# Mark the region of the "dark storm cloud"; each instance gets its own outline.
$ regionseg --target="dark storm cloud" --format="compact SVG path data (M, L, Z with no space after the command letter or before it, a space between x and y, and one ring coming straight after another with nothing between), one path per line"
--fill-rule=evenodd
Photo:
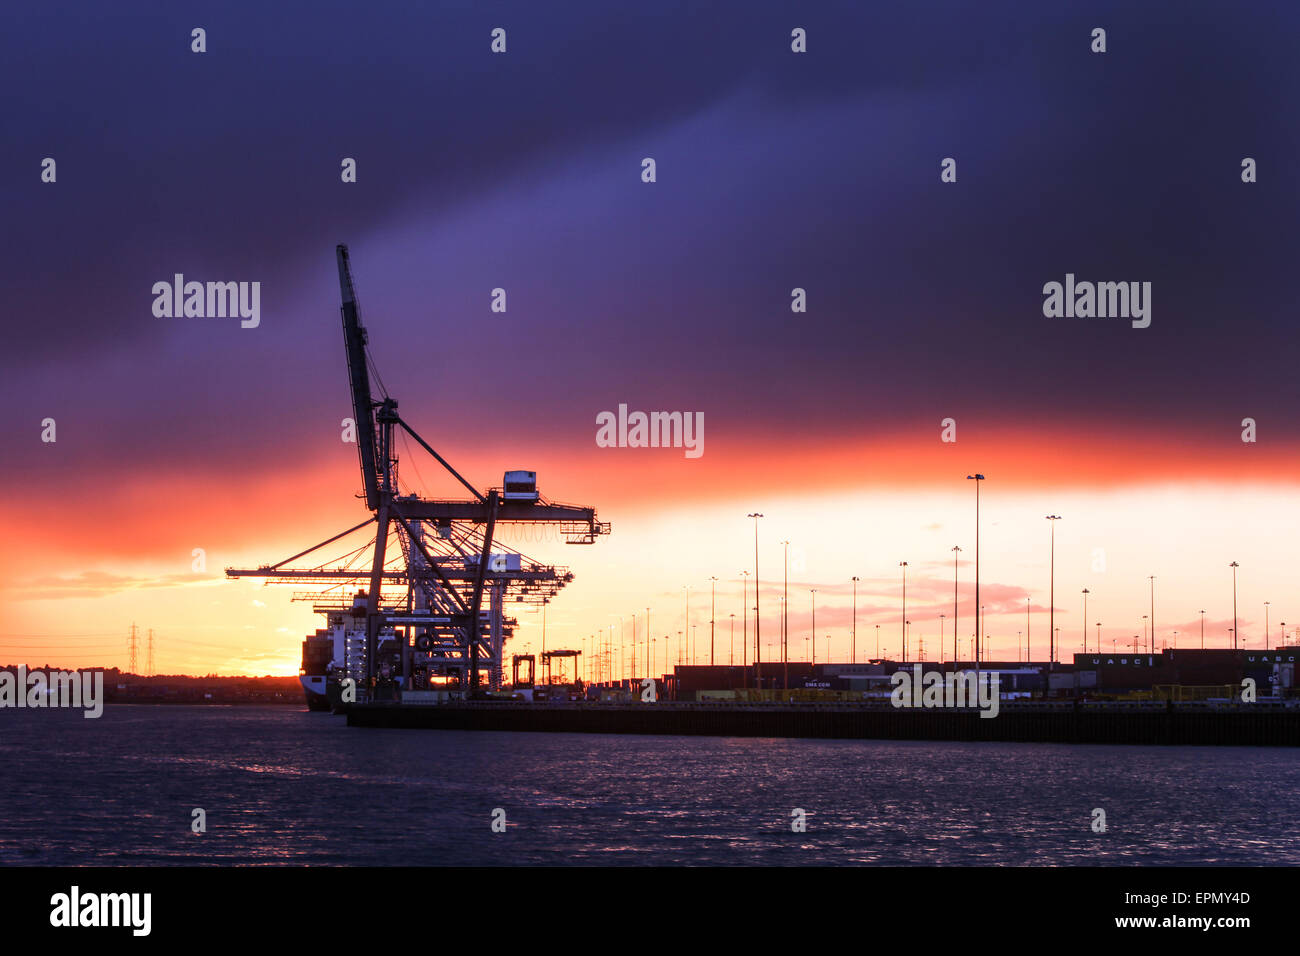
M1300 15L1284 5L1243 16L1230 4L1182 4L1177 18L1127 5L921 4L892 9L855 4L492 5L241 4L189 10L169 4L52 5L29 11L2 41L5 348L0 361L16 394L4 438L31 431L31 417L65 410L110 448L129 440L144 458L216 455L225 447L279 448L278 427L310 428L322 404L343 404L332 245L353 240L362 298L389 375L420 391L420 363L437 353L440 404L493 376L546 399L523 410L538 430L571 428L635 390L649 406L707 408L716 421L832 429L961 415L1041 424L1063 417L1231 428L1244 415L1294 410L1291 271L1298 208L1288 164L1300 145L1287 111L1300 91L1294 50ZM179 271L198 279L261 279L270 320L259 331L151 316L149 287ZM1140 332L1117 320L1046 320L1040 288L1069 272L1090 280L1151 280L1154 323ZM481 325L456 321L506 275L515 308L488 350ZM635 179L641 155L660 159L660 183L644 188ZM792 25L807 27L811 53L792 56L787 39ZM791 286L809 289L810 313L791 316ZM43 156L59 159L57 186L36 181ZM338 183L341 157L358 158L360 182ZM958 184L938 183L939 159L958 158ZM510 31L506 56L487 52L492 27ZM1260 183L1240 183L1241 157L1260 160ZM1107 27L1110 53L1090 54L1087 35ZM191 27L208 30L208 54L189 53ZM465 215L461 243L436 234ZM132 427L142 414L158 429L153 440Z
M6 267L12 305L22 312L59 313L62 328L74 334L57 343L30 326L18 326L8 355L24 359L149 333L148 317L124 311L113 323L104 321L110 303L135 301L140 275L166 274L180 260L210 269L275 271L298 256L313 254L321 232L353 231L393 213L416 192L433 196L442 210L531 168L548 155L562 155L681 119L745 84L775 85L787 97L843 96L878 82L882 68L854 69L871 32L848 3L801 18L839 54L781 80L763 80L762 71L786 66L789 15L734 7L658 4L649 12L621 12L604 3L565 4L556 9L458 4L368 6L338 3L243 4L189 10L175 4L125 4L91 14L86 5L41 5L6 40L5 178L13 215ZM58 192L29 187L35 163L48 154L61 163ZM361 161L358 189L338 189L338 160L346 154ZM509 29L510 53L496 58L488 52L489 31L499 24ZM208 53L189 52L189 30L199 24L208 32ZM846 17L858 27L841 36L828 25ZM967 63L968 54L936 61ZM928 70L931 81L950 70Z
M775 98L804 101L853 96L863 90L902 92L941 87L1005 61L1004 43L971 42L980 14L948 8L942 18L889 23L849 2L810 9L732 5L662 4L626 12L592 1L543 10L524 5L451 4L368 6L339 3L240 4L194 9L167 3L129 3L101 11L83 4L47 4L28 11L6 41L5 179L13 215L6 267L13 304L19 311L60 312L64 328L77 333L59 351L149 331L146 317L103 322L105 307L133 295L136 270L160 274L182 257L214 269L275 268L310 250L321 230L355 229L394 213L415 191L433 195L442 209L534 167L543 155L565 155L695 114L738 88L759 88ZM792 65L787 33L795 21L811 31L818 55ZM34 163L47 154L60 161L58 193L32 187ZM49 338L21 328L10 344L11 356L48 352ZM338 159L357 155L363 172L357 190L338 190ZM510 52L502 58L488 53L488 31L497 24L509 28ZM208 31L208 53L189 52L189 30L199 24Z

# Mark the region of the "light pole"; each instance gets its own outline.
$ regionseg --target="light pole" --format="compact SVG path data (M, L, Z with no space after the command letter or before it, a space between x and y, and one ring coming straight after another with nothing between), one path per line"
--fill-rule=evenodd
M857 576L852 576L853 588L853 603L851 637L851 653L852 663L856 664L856 588L857 582L861 579Z
M647 643L647 677L652 676L653 666L653 649L650 643ZM648 639L651 634L650 623L650 608L646 607L646 633Z
M688 657L690 657L691 634L689 608L690 589L690 585L684 585L685 595L685 620L684 629L686 633L686 652Z
M1234 561L1230 565L1233 570L1233 606L1234 612L1233 614L1234 626L1232 630L1233 636L1233 649L1237 649L1237 569L1240 565Z
M1031 599L1027 597L1026 627L1025 634L1026 641L1025 645L1026 651L1026 662L1032 660L1031 629Z
M1056 653L1055 645L1054 608L1054 532L1055 522L1060 519L1060 515L1049 515L1045 517L1051 524L1050 592L1049 600L1050 604L1049 613L1049 672L1055 662Z
M958 566L959 553L963 550L958 546L955 546L951 549L954 553L954 647L953 668L955 673L959 654L958 649Z
M541 652L543 657L545 656L546 646L546 615L547 605L549 602L549 598L543 598L542 626L541 639Z
M1204 650L1204 626L1205 620L1204 616L1206 612L1203 608L1200 612L1201 618L1201 649Z
M729 666L734 666L734 612L730 614L729 658Z
M1149 652L1151 646L1147 642L1148 638L1147 637L1148 632L1147 628L1148 622L1148 615L1142 615L1143 627L1143 642L1147 647Z
M785 610L785 596L778 597L779 607L779 621L778 648L783 648L785 640L784 632ZM773 683L775 688L775 678L773 678Z
M967 480L976 480L976 539L975 572L975 605L977 613L977 625L975 647L976 668L978 672L981 651L980 644L980 639L982 635L982 621L979 612L980 605L979 590L979 492L980 482L986 478L981 474L967 475Z
M815 595L818 589L810 589L812 608L812 619L811 626L812 640L811 663L815 668Z
M880 660L880 624L875 624L876 634L876 659Z
M905 663L907 659L908 645L910 634L910 620L905 620L904 625L904 639L903 644L904 648L903 659Z
M1265 627L1266 641L1266 651L1268 648L1268 630L1269 608L1270 602L1264 601L1266 625Z
M755 666L755 674L758 686L761 691L763 684L761 673L761 619L759 590L760 586L758 558L758 520L764 516L760 513L752 513L746 516L754 519L754 543L755 565L754 573L756 585L755 600L756 621Z
M942 665L942 659L944 652L943 640L945 633L945 623L946 615L941 613L940 618L941 630L939 638L939 645L941 658L940 662Z
M716 583L718 579L716 576L711 576L711 608L710 631L710 666L715 666L715 629L716 607Z
M1156 632L1154 614L1154 585L1155 575L1149 575L1150 587L1150 619L1151 623L1150 640L1150 647L1152 652L1154 652L1156 637Z
M746 672L741 678L747 681L748 660L747 655L747 609L747 579L750 572L742 570L740 573L742 578L742 666Z
M1086 653L1086 626L1087 604L1087 595L1091 592L1086 588L1082 589L1083 601L1083 626L1082 630L1084 647L1084 653Z
M908 561L903 561L898 564L903 568L902 576L902 608L903 630L902 642L903 654L903 661L906 662L907 658L906 616L906 569L908 565Z
M1096 651L1099 655L1101 652L1100 648L1101 646L1101 629L1102 625L1100 621L1096 623L1097 631L1097 646L1096 644L1097 651ZM1086 647L1085 652L1086 654Z
M784 549L783 592L782 615L782 650L783 672L783 688L788 689L788 565L788 551L790 542L787 540L782 542Z

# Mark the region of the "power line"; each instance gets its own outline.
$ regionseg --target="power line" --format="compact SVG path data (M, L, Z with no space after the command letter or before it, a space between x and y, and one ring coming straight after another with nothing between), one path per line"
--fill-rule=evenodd
M71 645L64 647L54 644L45 643L25 644L0 643L0 648L31 649L42 649L60 651L75 651L92 650L118 647L117 643L109 644L85 645Z
M59 640L69 638L116 638L118 634L112 633L97 633L60 635L56 634L23 634L14 633L10 634L0 634L0 639L29 637L57 639Z

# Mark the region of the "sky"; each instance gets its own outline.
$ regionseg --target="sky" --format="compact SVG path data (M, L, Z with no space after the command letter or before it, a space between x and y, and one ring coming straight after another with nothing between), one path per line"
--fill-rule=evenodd
M159 672L296 674L302 638L319 620L285 588L225 579L223 568L273 563L364 519L354 446L341 442L339 421L350 414L333 247L348 242L375 365L406 419L477 486L498 485L506 468L533 468L548 498L594 505L614 533L587 548L503 530L504 541L577 575L548 610L547 646L575 646L602 629L672 637L694 625L697 651L742 616L740 571L754 569L753 511L758 510L763 656L773 655L788 540L791 656L804 655L815 601L818 637L842 660L853 652L852 576L857 576L857 654L900 652L904 560L913 643L952 655L953 547L958 546L958 637L967 642L974 610L974 472L981 472L980 581L990 656L1012 657L1027 627L1035 657L1045 657L1052 589L1049 514L1056 514L1054 618L1067 654L1080 648L1086 586L1090 641L1130 642L1154 596L1158 641L1194 640L1224 647L1233 621L1232 561L1238 561L1237 628L1249 647L1276 642L1299 609L1291 564L1300 445L1293 344L1297 129L1285 109L1300 93L1294 5L1184 4L1177 19L1124 4L919 3L888 11L850 3L663 4L617 11L602 3L374 5L239 2L195 9L135 1L104 8L55 2L14 14L0 44L0 138L5 348L0 351L0 587L6 602L0 662L125 666L128 628L154 629ZM154 316L152 286L178 273L200 281L260 281L261 321ZM702 413L705 451L597 447L596 415L628 408ZM1043 285L1080 280L1151 282L1151 327L1115 318L1046 318ZM454 494L430 462L403 458L403 478L428 494ZM522 614L516 649L541 647L539 615ZM790 51L792 28L807 30L808 53ZM357 160L357 182L340 181L343 157ZM490 52L493 28L507 30L507 52ZM191 29L202 26L208 51L191 53ZM1242 158L1257 161L1258 182L1242 182ZM1090 52L1096 26L1107 29L1107 52ZM507 290L507 312L490 310L492 289ZM792 289L806 290L807 312L791 312ZM57 160L56 182L41 182L43 158ZM946 157L956 159L956 183L939 179ZM655 158L656 182L641 181L643 158Z

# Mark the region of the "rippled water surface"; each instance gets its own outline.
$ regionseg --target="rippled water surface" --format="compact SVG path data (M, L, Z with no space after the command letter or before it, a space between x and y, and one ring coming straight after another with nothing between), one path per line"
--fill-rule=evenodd
M68 711L0 711L0 864L781 864L1300 864L1300 752L1285 749L709 738L354 729L339 718L284 707L116 706L94 721ZM191 810L206 810L207 833L191 833ZM495 807L506 811L507 832L495 835L490 826ZM791 832L792 809L806 811L807 833ZM1108 832L1092 832L1093 808L1106 810Z

